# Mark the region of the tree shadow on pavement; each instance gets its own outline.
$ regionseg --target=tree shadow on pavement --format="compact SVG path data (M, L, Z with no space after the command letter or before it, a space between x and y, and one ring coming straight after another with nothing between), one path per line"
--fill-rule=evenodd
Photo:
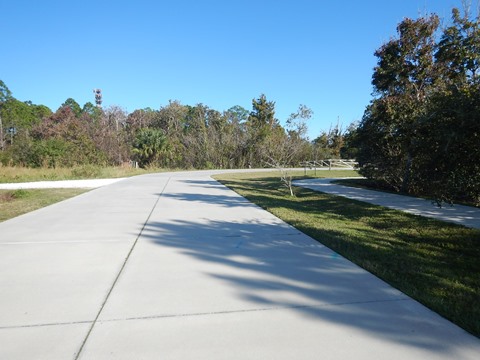
M383 282L297 230L273 217L256 220L253 212L262 210L251 204L228 197L195 194L193 201L202 201L207 205L213 203L226 207L225 212L236 211L250 211L250 220L227 220L206 217L199 220L172 219L151 221L146 226L141 237L178 254L196 259L194 263L208 278L210 288L224 287L229 296L233 293L235 298L243 303L242 308L223 306L218 311L225 312L245 311L263 309L290 309L308 317L369 333L381 339L444 354L450 352L455 357L455 348L472 345L457 334L464 334L441 318ZM210 299L211 303L230 304L219 297L219 291L214 291ZM163 196L181 200L192 199L191 195L172 194ZM441 341L448 338L451 342Z

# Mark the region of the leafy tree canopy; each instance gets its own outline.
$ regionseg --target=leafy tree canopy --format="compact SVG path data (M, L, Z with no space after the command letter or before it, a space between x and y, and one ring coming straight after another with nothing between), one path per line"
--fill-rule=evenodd
M82 111L82 109L78 103L72 98L68 98L60 107L61 108L66 107L70 108L71 111L73 111L74 115L78 117L81 115Z
M0 103L2 103L10 99L12 95L11 92L4 82L0 79Z

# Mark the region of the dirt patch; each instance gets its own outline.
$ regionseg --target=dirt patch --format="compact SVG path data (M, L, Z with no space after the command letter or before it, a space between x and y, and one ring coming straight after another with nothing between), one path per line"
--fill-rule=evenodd
M7 203L12 201L16 199L15 195L11 192L3 192L5 193L0 193L0 204L3 203Z

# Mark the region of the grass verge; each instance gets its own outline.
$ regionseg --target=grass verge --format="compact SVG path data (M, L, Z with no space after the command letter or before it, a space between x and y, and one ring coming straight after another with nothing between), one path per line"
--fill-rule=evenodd
M89 190L86 189L30 189L28 190L23 189L19 190L0 190L0 222L4 221L29 212L78 195Z
M91 165L87 165L68 168L35 168L0 166L0 183L13 183L37 181L73 180L80 179L90 179L95 178L99 179L106 178L116 178L127 177L155 172L166 171L164 170L155 168L149 169L139 169L128 166L106 167Z
M480 230L470 229L464 227L348 199L296 187L296 197L290 197L281 186L278 177L272 177L271 173L257 174L232 174L216 176L216 179L248 199L385 281L476 336L480 337L480 252ZM325 172L317 175L325 177L350 176L343 172Z

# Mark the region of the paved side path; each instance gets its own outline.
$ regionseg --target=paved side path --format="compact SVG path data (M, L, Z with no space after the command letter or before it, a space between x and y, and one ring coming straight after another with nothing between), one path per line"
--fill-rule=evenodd
M479 359L480 341L360 268L211 179L209 172L146 175L123 180L0 224L0 359L355 359Z
M470 227L480 229L480 209L472 207L457 205L451 206L445 205L440 208L429 200L407 196L344 186L331 183L334 179L308 179L304 180L298 180L293 183L297 186L304 187L314 190L345 197L386 207L407 212L413 214L429 217Z
M35 189L58 188L95 188L112 184L119 181L124 180L124 178L117 178L115 179L98 179L76 180L43 181L30 182L18 183L0 183L0 189L6 190L19 189Z

